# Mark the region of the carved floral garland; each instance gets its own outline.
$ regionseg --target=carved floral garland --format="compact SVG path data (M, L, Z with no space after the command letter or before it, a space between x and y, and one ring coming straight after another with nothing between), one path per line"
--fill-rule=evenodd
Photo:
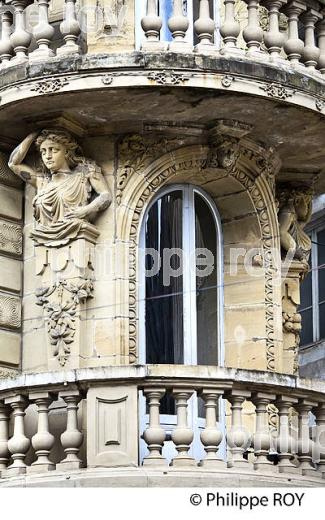
M78 316L78 308L79 304L85 301L88 297L92 297L93 283L90 279L80 279L77 283L73 283L63 280L54 285L41 288L36 291L37 304L43 307L48 316L47 323L47 328L50 339L50 342L53 347L53 356L57 357L60 364L64 366L70 354L70 345L73 343L76 329L75 322Z

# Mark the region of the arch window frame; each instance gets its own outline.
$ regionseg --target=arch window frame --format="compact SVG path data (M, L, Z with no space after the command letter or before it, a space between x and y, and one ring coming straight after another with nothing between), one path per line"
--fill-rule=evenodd
M217 366L224 366L224 317L223 260L223 239L221 221L218 210L211 196L200 187L189 183L167 185L158 191L148 205L142 217L140 224L139 249L145 252L146 244L146 224L149 212L155 203L165 195L178 191L182 191L182 230L183 242L182 247L184 255L191 259L183 273L183 337L184 365L197 365L197 354L198 350L197 331L196 288L196 256L192 254L195 249L195 195L202 197L210 211L215 225L216 241L217 297ZM145 311L146 301L145 266L140 263L144 261L144 255L139 255L138 275L139 287L139 324L138 345L139 363L146 364L146 332Z

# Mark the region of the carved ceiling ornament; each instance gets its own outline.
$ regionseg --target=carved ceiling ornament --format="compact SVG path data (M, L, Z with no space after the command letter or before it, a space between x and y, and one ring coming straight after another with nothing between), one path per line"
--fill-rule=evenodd
M229 170L234 166L238 159L240 154L240 139L250 132L251 126L235 121L222 120L217 122L215 126L209 130L209 143L210 149L207 161L207 168L222 168Z
M70 82L65 78L52 78L54 79L40 81L36 83L32 86L30 90L33 91L40 93L38 94L43 94L54 93L59 91Z
M261 157L253 148L249 159L249 154L238 159L238 138L236 139L236 153L229 153L228 149L221 146L220 153L214 156L218 166L222 163L228 166L228 173L238 180L249 193L256 208L257 214L261 227L264 252L264 257L269 259L265 273L265 293L266 331L267 339L266 344L267 370L276 371L276 346L274 297L274 277L278 275L272 261L272 249L279 249L277 216L274 207L274 196L269 178L271 166L267 160L260 161ZM208 163L213 164L209 147L198 145L194 145L176 149L171 156L167 155L160 157L145 168L141 176L136 191L138 195L134 205L135 209L132 214L128 213L122 225L122 235L130 241L129 256L129 333L128 342L130 363L135 363L137 358L137 257L139 228L143 211L154 195L162 186L174 178L187 172L194 172L198 174L207 167ZM232 139L229 139L229 123L228 133L223 140L217 138L217 144L234 143L234 132L246 135L251 127L234 122ZM128 199L131 194L130 188L122 195ZM225 125L223 120L218 126L218 132ZM213 135L209 144L215 142ZM264 160L267 154L264 149Z

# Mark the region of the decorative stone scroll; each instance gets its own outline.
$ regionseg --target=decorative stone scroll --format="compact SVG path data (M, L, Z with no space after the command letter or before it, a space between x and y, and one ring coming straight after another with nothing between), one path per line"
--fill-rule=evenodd
M39 133L31 133L13 152L9 160L9 166L19 177L31 183L37 190L33 203L35 224L31 237L35 243L36 263L36 276L40 277L36 292L37 304L43 307L47 331L50 368L57 368L57 363L64 367L69 359L69 368L78 368L85 338L82 328L82 316L86 300L92 296L94 275L93 270L94 247L99 233L91 222L98 213L109 206L111 199L108 187L99 167L94 161L85 158L79 145L71 134L61 129L46 129ZM27 155L34 144L41 159L40 167L31 168Z

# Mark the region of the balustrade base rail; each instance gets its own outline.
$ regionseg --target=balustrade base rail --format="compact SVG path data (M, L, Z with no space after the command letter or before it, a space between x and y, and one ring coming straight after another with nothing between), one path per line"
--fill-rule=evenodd
M322 381L301 380L294 377L262 372L228 369L215 367L149 365L87 369L45 374L23 375L14 380L0 381L0 481L5 482L12 479L26 479L31 482L35 478L56 479L59 474L77 475L99 467L115 468L119 471L142 467L144 471L173 475L179 471L195 472L201 475L220 472L235 476L245 474L245 479L259 481L259 474L268 482L292 479L322 483L325 478L325 385ZM164 394L170 394L171 409L165 411ZM172 416L168 427L170 434L166 432L166 411Z

